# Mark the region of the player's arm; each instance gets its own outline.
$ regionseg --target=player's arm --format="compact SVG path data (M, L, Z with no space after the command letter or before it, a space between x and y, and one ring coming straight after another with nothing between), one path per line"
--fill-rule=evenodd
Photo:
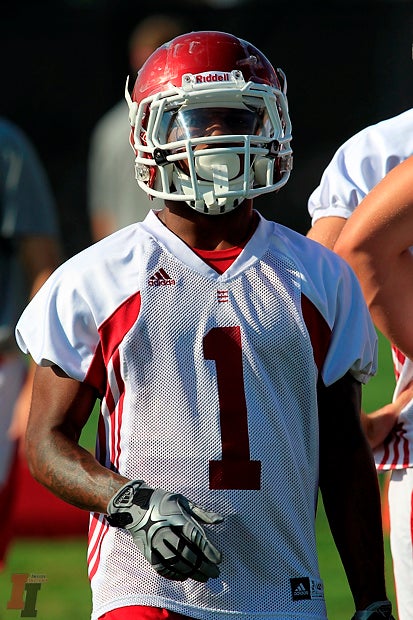
M27 457L31 472L37 480L66 502L87 510L107 514L108 521L112 526L127 529L141 552L158 573L166 578L181 581L191 578L197 581L204 582L219 575L220 552L209 540L201 524L211 525L223 521L221 516L198 506L180 494L148 487L143 480L130 480L101 465L90 452L81 447L78 442L83 428L92 413L97 395L91 386L71 379L55 366L46 368L37 367L35 375L32 402L26 437Z
M346 219L342 217L332 216L325 216L327 217L322 217L316 221L307 233L307 237L317 241L329 249L333 249L334 246L346 222Z
M371 451L361 427L360 418L361 386L351 375L349 373L332 385L326 388L320 378L318 389L320 436L320 486L326 513L334 540L342 561L357 610L365 609L374 602L387 600L384 575L384 556L380 496L376 471Z
M397 423L401 412L406 405L413 400L413 382L410 382L400 393L394 401L385 405L379 409L371 413L362 413L361 421L363 429L366 435L371 448L374 449L381 445Z
M413 156L389 172L386 176L364 199L346 223L333 249L351 264L358 277L375 324L384 335L409 357L413 358L413 267L413 257L409 249L413 244Z
M36 367L33 388L32 400L26 434L26 450L28 463L33 476L42 484L63 500L80 508L92 511L105 512L108 503L115 492L128 480L101 465L90 452L78 444L81 432L92 412L97 396L95 390L87 384L76 381L68 377L57 366L51 367Z

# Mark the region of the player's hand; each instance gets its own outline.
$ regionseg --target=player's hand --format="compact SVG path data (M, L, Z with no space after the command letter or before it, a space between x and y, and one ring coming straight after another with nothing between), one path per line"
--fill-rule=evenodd
M399 416L404 408L413 398L413 381L407 384L407 385L394 401L371 413L362 415L362 424L371 448L374 450L381 445L395 427L399 420Z
M356 611L352 619L353 620L394 620L392 613L392 606L390 601L378 601L370 605L364 610Z
M218 566L221 561L221 554L209 540L201 524L215 524L223 521L223 517L215 513L203 509L191 502L180 494L174 494L161 489L151 489L143 481L135 480L123 485L108 504L108 520L111 525L124 528L130 531L136 545L150 563L159 574L171 580L183 581L189 578L205 583L209 578L217 578L220 572Z

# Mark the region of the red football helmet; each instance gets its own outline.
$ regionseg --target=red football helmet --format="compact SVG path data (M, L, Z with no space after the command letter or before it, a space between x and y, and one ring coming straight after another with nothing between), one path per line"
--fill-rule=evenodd
M184 201L197 211L210 214L224 213L238 206L244 199L277 190L287 182L292 167L291 130L286 93L286 79L281 69L275 70L262 52L248 42L223 32L202 31L181 35L157 49L147 60L139 72L131 96L126 86L125 95L130 108L131 144L136 156L135 165L138 184L150 195L173 201Z

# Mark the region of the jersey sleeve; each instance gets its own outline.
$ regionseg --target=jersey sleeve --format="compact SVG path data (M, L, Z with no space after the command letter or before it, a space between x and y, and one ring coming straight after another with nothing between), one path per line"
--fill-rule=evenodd
M339 269L332 277L338 278L332 286L330 274L326 285L329 296L329 304L328 321L331 326L331 340L322 370L322 377L326 386L331 385L349 371L360 383L367 383L377 370L377 335L356 276L347 264L342 260L338 261Z
M31 355L36 363L43 366L57 365L74 380L91 382L96 387L101 387L89 375L93 361L95 367L102 354L102 331L109 320L125 303L139 295L139 286L141 275L140 265L147 250L144 238L151 240L146 233L141 237L142 227L138 224L120 230L94 244L66 261L53 273L24 310L17 324L15 332L17 343L22 351ZM117 325L116 337L119 343L125 334Z
M313 224L322 217L335 216L347 219L365 196L389 171L404 159L404 149L399 149L397 140L390 131L383 130L386 126L384 122L367 128L356 134L342 145L336 152L324 172L319 185L310 195L308 203L308 210Z
M38 365L44 366L57 365L70 377L79 381L83 381L89 368L99 341L98 329L94 315L88 299L82 292L82 286L75 286L76 278L74 272L68 273L59 268L42 287L24 310L16 326L16 340L21 350L31 356Z

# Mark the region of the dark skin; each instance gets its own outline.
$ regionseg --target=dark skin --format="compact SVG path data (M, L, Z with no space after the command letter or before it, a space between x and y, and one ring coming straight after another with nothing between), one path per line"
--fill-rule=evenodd
M349 373L328 388L319 380L318 390L320 433L320 475L319 484L329 525L349 582L356 609L363 609L374 601L387 599L384 576L384 557L380 494L374 460L366 437L362 429L361 416L361 385Z
M348 375L327 389L320 381L319 390L320 449L320 486L331 529L347 575L357 609L362 609L374 601L386 599L379 487L372 455L360 424L360 384ZM97 396L92 387L69 378L57 367L38 368L36 372L31 409L26 441L28 461L34 477L62 499L82 509L106 513L108 502L127 479L99 464L92 454L78 445L80 434L92 412ZM220 250L239 245L252 234L257 224L257 216L253 211L251 202L246 201L242 206L225 215L205 216L177 203L168 202L158 216L164 224L191 247L209 250ZM335 419L340 426L340 442L336 438Z
M253 210L253 204L251 200L246 200L241 207L222 215L214 216L206 216L186 207L184 203L165 201L166 208L159 212L159 218L166 226L191 247L203 250L222 250L241 245L254 231L258 223L257 215Z

